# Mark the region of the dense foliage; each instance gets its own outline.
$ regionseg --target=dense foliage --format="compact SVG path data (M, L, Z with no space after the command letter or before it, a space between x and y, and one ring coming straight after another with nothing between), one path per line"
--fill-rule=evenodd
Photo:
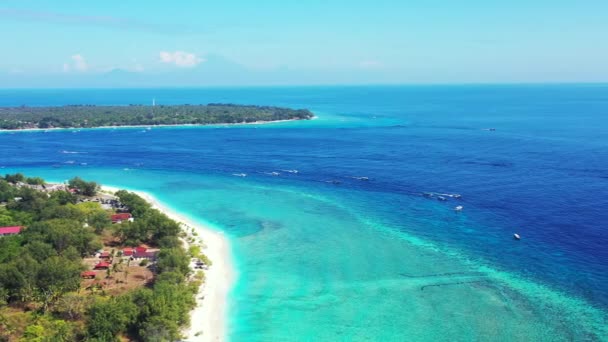
M116 194L134 212L135 222L111 225L107 212L96 202L77 203L78 196L65 191L46 193L21 184L26 178L22 175L9 175L0 178L0 226L17 225L26 226L19 235L0 237L0 342L17 339L29 341L117 341L120 336L139 341L172 341L180 339L180 328L189 323L189 313L195 306L195 296L200 284L196 281L188 281L190 253L185 250L178 239L180 226L136 195L125 191L120 191ZM156 278L150 287L138 288L117 296L108 296L103 293L84 293L81 289L80 273L83 269L82 257L90 255L102 247L100 235L104 230L113 232L125 244L145 243L161 247L156 266Z
M70 188L76 189L82 194L86 196L94 196L97 192L99 188L98 184L94 182L87 182L78 177L69 180L68 184Z
M0 107L0 129L49 128L85 128L107 126L143 125L148 126L156 125L213 124L246 123L261 121L269 121L299 119L310 119L314 116L309 110L301 109L297 110L293 109L267 106L252 106L228 104L209 104L207 105L196 105L146 106L142 105L112 106L77 105L54 107Z
M144 242L147 242L167 248L178 247L180 243L177 237L181 229L178 224L156 209L151 208L150 204L137 195L123 190L116 193L121 203L127 206L136 220L133 222L124 222L116 229L115 233L125 245L137 245Z

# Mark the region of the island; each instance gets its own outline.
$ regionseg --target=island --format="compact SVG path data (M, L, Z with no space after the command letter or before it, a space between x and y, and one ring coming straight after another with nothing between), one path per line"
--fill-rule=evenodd
M71 128L122 127L123 126L194 125L227 124L258 123L293 120L308 120L314 117L313 113L306 109L294 109L270 106L241 105L233 104L210 103L206 105L142 105L112 106L82 105L0 107L0 129L5 130L36 129Z
M74 178L65 184L50 184L37 177L28 178L20 173L0 177L0 341L172 341L181 339L190 322L190 312L195 308L200 287L205 281L211 262L202 251L206 247L197 240L193 227L185 227L156 208L138 194L123 190L107 192L96 183Z

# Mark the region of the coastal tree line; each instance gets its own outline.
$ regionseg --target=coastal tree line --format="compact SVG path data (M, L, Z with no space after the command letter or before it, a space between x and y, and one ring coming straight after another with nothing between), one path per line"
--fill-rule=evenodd
M295 109L267 106L240 105L230 104L217 104L213 103L206 105L162 105L154 106L144 105L110 106L80 105L36 107L23 106L19 107L0 107L0 129L10 130L32 128L48 129L53 128L88 128L106 126L118 126L141 125L147 126L158 125L180 125L191 124L195 125L212 124L226 124L259 122L282 120L298 120L311 119L314 115L307 109Z
M0 177L0 226L26 226L19 235L0 237L0 341L18 340L31 341L116 341L122 338L138 341L172 341L180 339L180 329L189 323L189 312L195 307L195 298L200 282L190 279L189 259L193 255L184 249L179 238L181 233L179 225L135 194L123 191L117 193L120 200L132 207L132 213L136 220L131 223L112 225L105 210L96 202L78 202L78 195L66 191L44 192L17 184L31 179L18 174ZM160 248L154 282L148 287L138 288L117 296L110 296L102 292L87 292L80 288L80 273L84 270L82 258L91 255L102 247L101 234L115 234L122 244L143 243ZM70 183L85 187L92 182L74 179Z

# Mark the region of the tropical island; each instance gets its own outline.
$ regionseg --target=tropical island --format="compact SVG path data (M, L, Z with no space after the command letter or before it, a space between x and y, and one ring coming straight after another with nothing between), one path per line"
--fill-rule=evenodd
M0 341L171 341L180 339L190 320L190 311L196 307L196 296L205 280L205 272L212 263L201 251L204 245L197 243L194 230L190 232L137 194L128 191L102 192L98 184L75 178L64 184L49 184L40 178L16 174L0 177Z
M34 129L111 127L130 126L184 125L234 124L245 123L257 123L292 120L308 120L314 117L313 113L306 109L294 109L278 107L211 103L206 105L138 105L116 106L78 105L31 107L27 106L13 107L0 107L0 129L5 130Z

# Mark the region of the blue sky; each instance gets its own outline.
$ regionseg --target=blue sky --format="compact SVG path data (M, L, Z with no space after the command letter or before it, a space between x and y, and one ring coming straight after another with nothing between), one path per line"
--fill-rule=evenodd
M288 1L148 1L50 1L0 1L0 36L3 51L0 61L0 87L107 85L225 85L423 83L608 82L608 1L587 0L582 2L557 0L513 1L417 1L355 1Z

